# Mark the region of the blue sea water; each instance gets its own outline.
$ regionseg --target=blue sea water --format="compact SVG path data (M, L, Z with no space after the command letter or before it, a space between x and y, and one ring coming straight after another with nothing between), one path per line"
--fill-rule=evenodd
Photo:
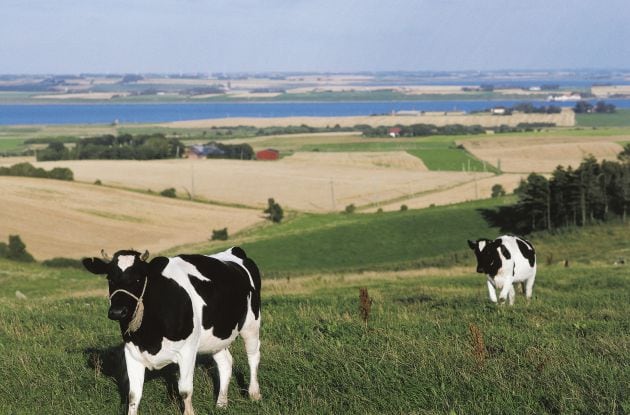
M368 102L302 102L274 103L174 103L148 104L14 104L0 105L0 125L74 124L107 124L117 121L122 124L133 123L151 123L203 119L245 117L265 118L297 116L301 117L316 116L352 116L390 114L397 111L411 110L424 111L477 111L499 106L511 107L524 101L509 100L501 101L494 100L474 101L459 100L461 101L390 101ZM614 104L619 108L630 108L630 99L615 99L605 101ZM574 106L575 102L554 102L552 105L570 107ZM545 101L526 101L539 105L550 105Z

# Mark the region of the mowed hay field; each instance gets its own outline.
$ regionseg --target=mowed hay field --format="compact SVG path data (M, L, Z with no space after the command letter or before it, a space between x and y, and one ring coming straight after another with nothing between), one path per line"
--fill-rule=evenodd
M226 228L232 233L262 221L262 212L254 210L210 205L108 188L100 186L54 180L13 177L0 177L0 187L2 191L2 205L0 209L0 240L6 242L8 235L19 235L29 251L38 260L60 257L77 258L96 255L103 249L113 254L116 250L133 247L138 250L148 249L155 252L179 245L205 241L212 235L212 230Z
M619 136L585 137L574 136L520 137L497 137L460 141L464 148L476 157L496 167L498 166L503 172L520 173L538 172L543 173L552 171L559 165L576 168L586 156L592 155L599 159L615 160L623 148L618 142Z
M480 178L493 175L488 173L436 172L427 171L422 162L405 153L352 155L331 153L324 155L314 153L312 158L300 155L275 161L250 161L207 159L203 160L106 161L85 160L35 163L39 167L47 169L61 166L71 168L77 181L92 182L98 179L104 184L144 190L160 191L172 187L180 194L192 193L196 197L223 203L250 206L258 209L266 207L268 198L273 198L285 208L309 212L325 212L343 210L349 203L358 206L379 203L419 193L470 182L474 177Z

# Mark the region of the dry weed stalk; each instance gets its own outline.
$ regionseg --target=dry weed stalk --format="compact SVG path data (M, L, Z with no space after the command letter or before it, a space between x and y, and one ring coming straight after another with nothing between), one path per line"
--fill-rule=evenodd
M482 332L474 323L470 323L469 328L471 335L471 341L473 349L473 353L477 366L478 367L482 367L485 361L486 357L486 350Z
M360 315L366 325L368 321L370 315L372 303L372 299L369 297L368 293L367 288L363 287L360 290L360 304L359 309Z

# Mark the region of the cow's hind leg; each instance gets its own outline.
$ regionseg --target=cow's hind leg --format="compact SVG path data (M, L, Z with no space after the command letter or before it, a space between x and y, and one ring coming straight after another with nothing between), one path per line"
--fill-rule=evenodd
M259 337L260 325L260 318L246 323L240 333L243 338L247 355L250 372L250 379L248 392L251 399L256 401L261 399L260 389L257 377L258 366L260 361L260 341Z
M532 296L534 283L535 281L535 276L531 276L526 282L525 285L525 295L527 300L530 301Z
M226 348L214 354L213 357L217 365L219 376L219 392L217 402L217 407L223 407L227 406L228 400L227 396L229 383L232 372L232 357L228 349Z
M190 352L186 353L183 353L183 357L179 363L179 370L180 374L178 384L179 393L184 403L184 415L194 415L194 411L192 405L193 381L196 355L195 352Z

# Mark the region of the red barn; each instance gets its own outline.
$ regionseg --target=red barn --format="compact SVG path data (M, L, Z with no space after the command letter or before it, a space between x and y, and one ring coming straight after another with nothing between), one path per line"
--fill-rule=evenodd
M390 136L394 138L399 137L402 129L399 127L390 127L388 131L389 136Z
M280 154L278 150L272 149L267 149L259 151L256 154L256 159L259 160L275 160L279 159Z

